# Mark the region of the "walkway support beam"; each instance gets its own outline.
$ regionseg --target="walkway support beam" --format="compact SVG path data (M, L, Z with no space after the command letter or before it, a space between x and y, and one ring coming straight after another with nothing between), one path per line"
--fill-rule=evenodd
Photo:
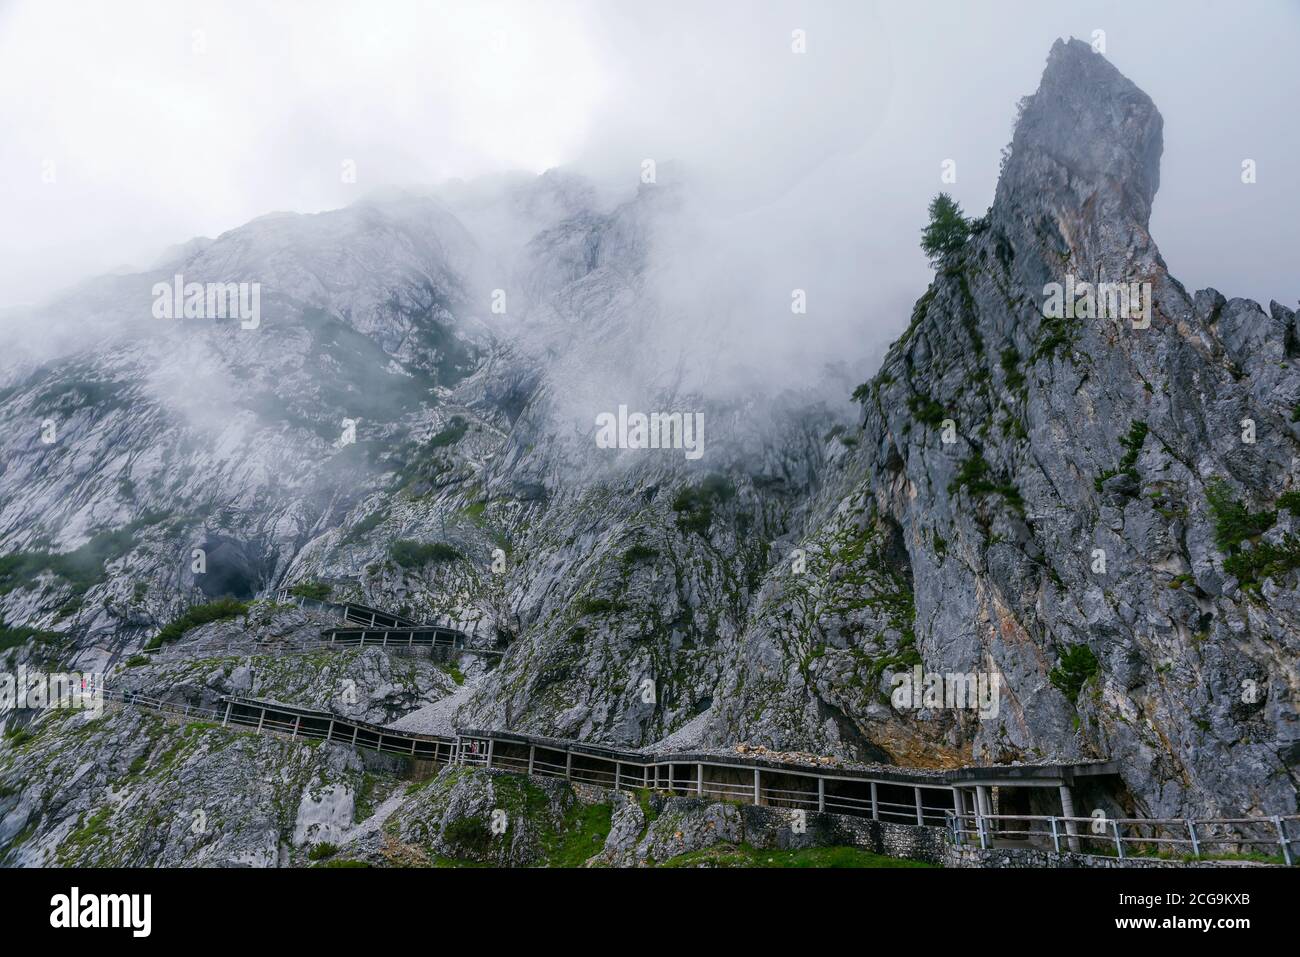
M1078 836L1076 821L1072 820L1076 815L1071 791L1068 785L1062 784L1059 788L1060 797L1063 813L1068 847L1071 852L1080 853L1080 842Z

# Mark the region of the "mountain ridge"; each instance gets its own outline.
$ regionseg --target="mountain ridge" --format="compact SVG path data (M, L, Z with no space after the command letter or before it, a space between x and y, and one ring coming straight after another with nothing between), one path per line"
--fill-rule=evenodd
M419 716L623 746L730 747L738 743L918 767L1110 758L1122 769L1120 791L1087 795L1110 814L1181 818L1286 813L1297 807L1300 520L1300 355L1293 310L1181 287L1149 234L1164 126L1153 102L1086 43L1054 44L1038 91L1025 100L990 210L946 257L848 419L814 388L759 394L706 393L677 340L657 340L654 242L671 242L673 197L648 191L606 210L582 184L559 176L507 199L534 231L487 250L441 201L380 203L308 221L258 221L193 248L181 264L196 280L267 277L262 338L228 324L149 326L144 279L113 278L57 306L104 322L104 337L45 363L26 363L0 396L5 439L0 486L0 608L7 623L56 634L0 648L2 660L129 673L142 692L175 700L257 687L324 708L417 722ZM139 649L187 605L227 592L249 600L306 581L330 582L337 596L452 623L503 654L495 668L475 660L459 676L362 652L307 685L270 652L178 659ZM596 450L593 415L618 408L704 411L708 447L702 462L637 450ZM35 829L46 843L99 800L90 784L53 808L36 795L37 752L16 750L0 764L0 839ZM892 703L895 676L924 672L996 676L1003 693L997 715ZM1076 281L1137 283L1150 321L1050 314L1048 286ZM304 762L264 744L244 749L256 769L292 761L295 783L360 789L361 768L337 755ZM221 621L187 632L177 649L223 634L295 635L312 624L263 600L242 625ZM141 719L120 718L94 746L109 774L131 766ZM41 720L38 746L76 750L76 740ZM499 317L488 306L497 281L513 304ZM59 440L45 444L31 425L57 419ZM208 552L210 574L189 571L192 548ZM324 224L325 232L287 240L276 231ZM237 853L272 864L276 842ZM214 758L197 748L186 780ZM355 422L356 442L341 442L344 418ZM222 781L241 775L222 757ZM346 702L344 675L362 700Z

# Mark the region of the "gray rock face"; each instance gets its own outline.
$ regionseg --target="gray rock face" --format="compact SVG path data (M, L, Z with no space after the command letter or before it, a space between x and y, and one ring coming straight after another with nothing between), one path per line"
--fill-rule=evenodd
M579 179L557 173L486 195L394 196L316 217L274 215L182 250L152 273L92 281L34 317L52 330L45 354L7 356L0 399L2 620L50 633L0 652L0 662L110 670L110 685L209 704L225 693L255 694L386 723L436 713L438 725L493 726L615 744L729 747L738 742L928 767L970 762L1111 757L1121 764L1129 812L1174 817L1293 812L1300 755L1297 468L1300 348L1292 309L1185 289L1170 275L1148 230L1162 147L1160 116L1150 99L1081 42L1054 45L1038 92L1026 99L991 210L945 260L861 399L856 422L811 394L724 395L708 390L709 369L659 336L654 249L670 246L685 193L652 187L610 209ZM503 656L459 673L377 651L289 652L320 623L278 608L193 631L145 664L126 662L185 606L222 594L250 595L307 578L332 583L336 596L455 624ZM256 811L270 787L247 792L246 836L227 846L156 835L113 860L276 864L346 818L345 778L364 772L291 756L273 743L240 745L252 767L236 772L232 749L204 743L224 788L237 773L295 781L293 807ZM35 740L0 751L0 853L31 864L100 813L106 799L49 801L54 776L135 761L124 715L89 735L50 721ZM149 285L179 272L196 281L262 281L264 321L259 331L229 321L160 323L149 316ZM706 414L706 456L595 448L593 417L619 405ZM997 713L890 700L896 679L916 668L998 679ZM1064 309L1065 290L1102 282L1132 285L1133 317ZM442 823L403 806L391 820L427 856L449 852ZM537 851L526 835L492 860L524 862ZM481 781L447 797L481 810L488 798ZM638 825L632 807L617 811L613 832L627 837ZM509 293L505 316L490 311L495 287ZM355 420L356 442L342 442L342 419Z
M555 835L563 830L577 800L568 782L550 779L531 779L517 775L462 768L447 769L422 787L413 788L383 828L389 840L380 846L379 858L387 863L435 863L441 858L502 866L533 866L545 863Z
M861 751L864 738L899 759L943 754L997 761L1104 756L1119 760L1133 810L1154 816L1292 812L1296 805L1297 553L1283 494L1297 487L1294 412L1300 388L1293 312L1202 292L1191 298L1169 274L1147 230L1161 144L1159 115L1149 99L1083 43L1056 44L1038 93L1027 99L992 210L962 249L946 257L904 334L864 392L861 449L826 485L808 535L809 581L787 573L772 576L773 601L759 615L705 737ZM999 676L1004 691L996 720L913 711L899 731L898 715L872 703L892 668L918 660L935 672L984 672ZM1050 318L1046 284L1065 282L1149 282L1151 319ZM1230 553L1250 554L1252 541L1231 528L1258 509L1265 514L1251 531L1276 542L1277 561L1256 565L1249 588L1235 580ZM1050 680L1059 658L1080 645L1097 661L1073 700ZM878 609L912 605L915 636L881 618ZM845 580L855 582L857 604L842 595Z
M351 750L334 744L315 747L278 738L176 722L122 708L87 722L77 713L63 712L34 726L32 739L7 745L4 796L0 801L0 858L6 866L276 866L292 852L294 841L320 840L347 813L364 774L359 760Z

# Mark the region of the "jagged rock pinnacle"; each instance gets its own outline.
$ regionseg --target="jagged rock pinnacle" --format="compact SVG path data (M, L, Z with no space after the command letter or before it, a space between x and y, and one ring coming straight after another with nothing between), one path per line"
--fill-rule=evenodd
M1119 269L1123 263L1107 261L1116 250L1100 240L1112 230L1146 232L1159 179L1163 120L1152 100L1099 53L1082 41L1071 39L1053 44L1038 91L1024 101L1008 159L998 185L994 207L995 218L1040 232L1043 215L1053 218L1083 264Z

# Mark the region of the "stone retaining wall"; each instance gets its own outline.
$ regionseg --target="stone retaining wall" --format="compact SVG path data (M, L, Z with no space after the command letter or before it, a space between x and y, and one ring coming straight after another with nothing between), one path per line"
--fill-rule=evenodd
M958 846L945 842L941 861L944 867L967 868L1091 868L1096 869L1139 868L1267 867L1272 865L1250 861L1195 860L1189 861L1136 857L1117 858L1113 857L1027 848L996 848L982 849L976 845Z

